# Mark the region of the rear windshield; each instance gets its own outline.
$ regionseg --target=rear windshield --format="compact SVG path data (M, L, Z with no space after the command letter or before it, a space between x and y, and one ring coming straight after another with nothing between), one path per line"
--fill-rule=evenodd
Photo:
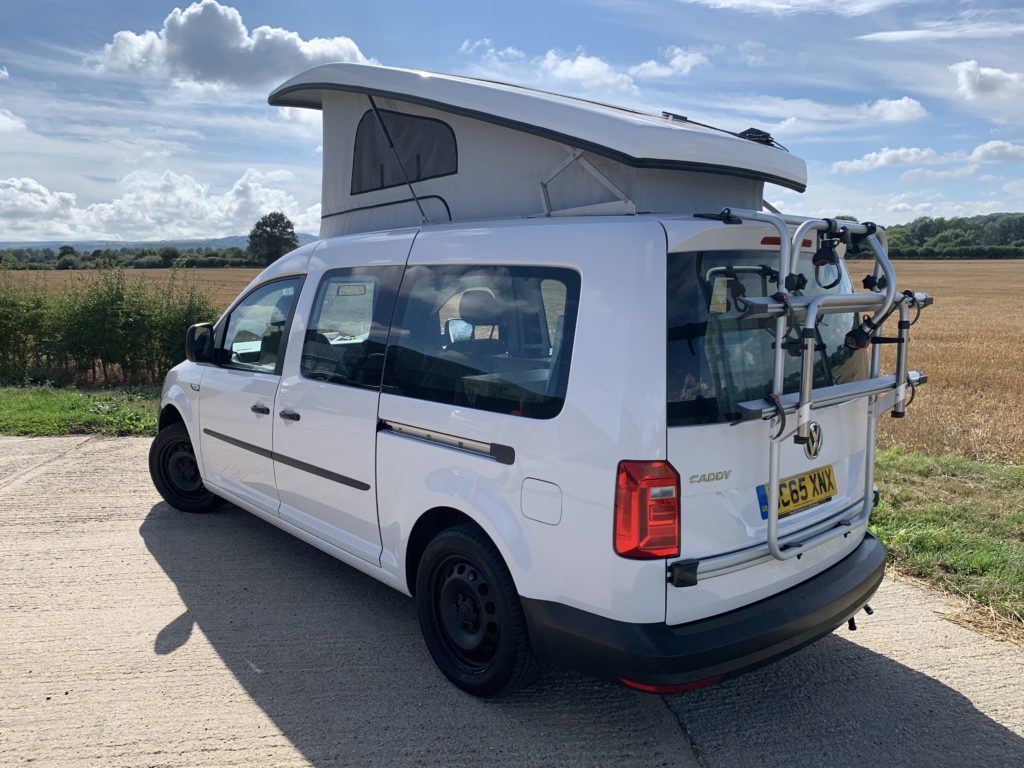
M778 291L778 256L769 251L718 251L669 254L667 281L667 366L668 426L678 426L724 422L739 418L737 403L764 398L771 392L775 319L742 319L742 297L769 296ZM817 325L819 349L815 366L815 388L866 378L868 362L867 351L852 351L843 344L845 336L860 320L855 313L824 315ZM804 254L799 269L809 280L804 295L853 292L845 269L838 285L826 291L816 282L809 256ZM786 355L784 392L796 392L799 386L800 356L795 348L793 355ZM837 274L821 275L821 282L828 286Z

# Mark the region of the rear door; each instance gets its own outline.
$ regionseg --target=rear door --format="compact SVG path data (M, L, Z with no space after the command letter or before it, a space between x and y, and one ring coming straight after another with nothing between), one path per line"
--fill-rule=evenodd
M763 565L757 576L715 578L701 583L719 597L731 596L741 603L782 589L803 578L801 572L828 564L812 555L782 563L755 557L756 549L766 543L768 462L771 426L760 420L739 423L738 403L764 398L771 391L774 345L794 340L774 338L774 322L742 318L743 297L772 295L778 291L778 251L757 247L746 249L669 253L667 261L667 456L681 476L681 558L702 560L702 574L712 569L714 559L730 558L742 566ZM864 496L867 401L863 399L812 412L821 438L817 455L788 439L781 444L782 492L780 496L780 536L794 533L851 510L860 511ZM818 327L818 351L814 384L816 388L863 378L867 375L867 353L850 351L842 342L854 323L853 314L824 316ZM670 623L687 615L698 596L669 586L668 616ZM807 295L852 291L845 270L836 286L826 289L816 282L806 254L802 270L808 278ZM799 383L799 356L786 356L786 392L796 391ZM860 541L852 538L825 547L830 557ZM715 612L736 606L719 604ZM821 280L827 286L835 275Z
M395 234L377 234L343 239L321 249L311 260L307 291L300 303L285 370L274 411L274 466L282 518L370 563L380 564L381 542L378 520L375 457L378 403L387 336L402 271L416 233L415 229Z

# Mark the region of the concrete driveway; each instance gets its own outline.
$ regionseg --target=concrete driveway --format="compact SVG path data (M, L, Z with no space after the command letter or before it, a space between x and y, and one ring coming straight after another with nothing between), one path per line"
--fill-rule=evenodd
M951 624L938 614L951 609L938 595L909 583L888 579L856 633L844 629L792 657L720 686L674 697L648 696L557 670L508 700L482 702L460 693L436 671L421 641L411 601L232 506L205 517L181 514L161 502L149 482L145 461L148 439L0 438L0 765L119 766L479 765L852 766L1024 766L1024 651Z

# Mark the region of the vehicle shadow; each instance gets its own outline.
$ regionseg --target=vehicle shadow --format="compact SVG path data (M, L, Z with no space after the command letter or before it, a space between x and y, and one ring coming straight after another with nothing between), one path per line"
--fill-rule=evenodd
M783 766L797 768L888 766L935 768L974 766L1024 766L1024 739L978 710L963 694L931 677L844 638L845 627L817 643L771 665L713 687L665 698L670 708L686 727L702 766ZM869 632L870 619L864 618L861 632ZM1019 688L1010 684L1009 691L1019 696Z
M209 515L185 515L162 503L152 507L139 531L148 549L176 587L187 609L153 637L154 654L171 654L190 640L196 625L249 696L311 764L467 765L598 764L685 765L687 754L684 732L696 742L703 765L866 765L936 766L965 764L1024 765L1024 741L974 708L964 696L931 678L835 636L777 664L717 687L667 699L675 718L659 699L555 669L539 682L507 699L484 702L457 691L436 669L421 641L413 601L257 518L231 506Z

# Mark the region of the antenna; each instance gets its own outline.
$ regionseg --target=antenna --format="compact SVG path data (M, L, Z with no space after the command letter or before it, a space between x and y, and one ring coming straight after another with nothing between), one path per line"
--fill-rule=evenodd
M422 218L422 223L429 224L428 218L416 193L398 154L380 113L371 94L367 94L371 108L378 124L398 165L413 198L416 203Z

